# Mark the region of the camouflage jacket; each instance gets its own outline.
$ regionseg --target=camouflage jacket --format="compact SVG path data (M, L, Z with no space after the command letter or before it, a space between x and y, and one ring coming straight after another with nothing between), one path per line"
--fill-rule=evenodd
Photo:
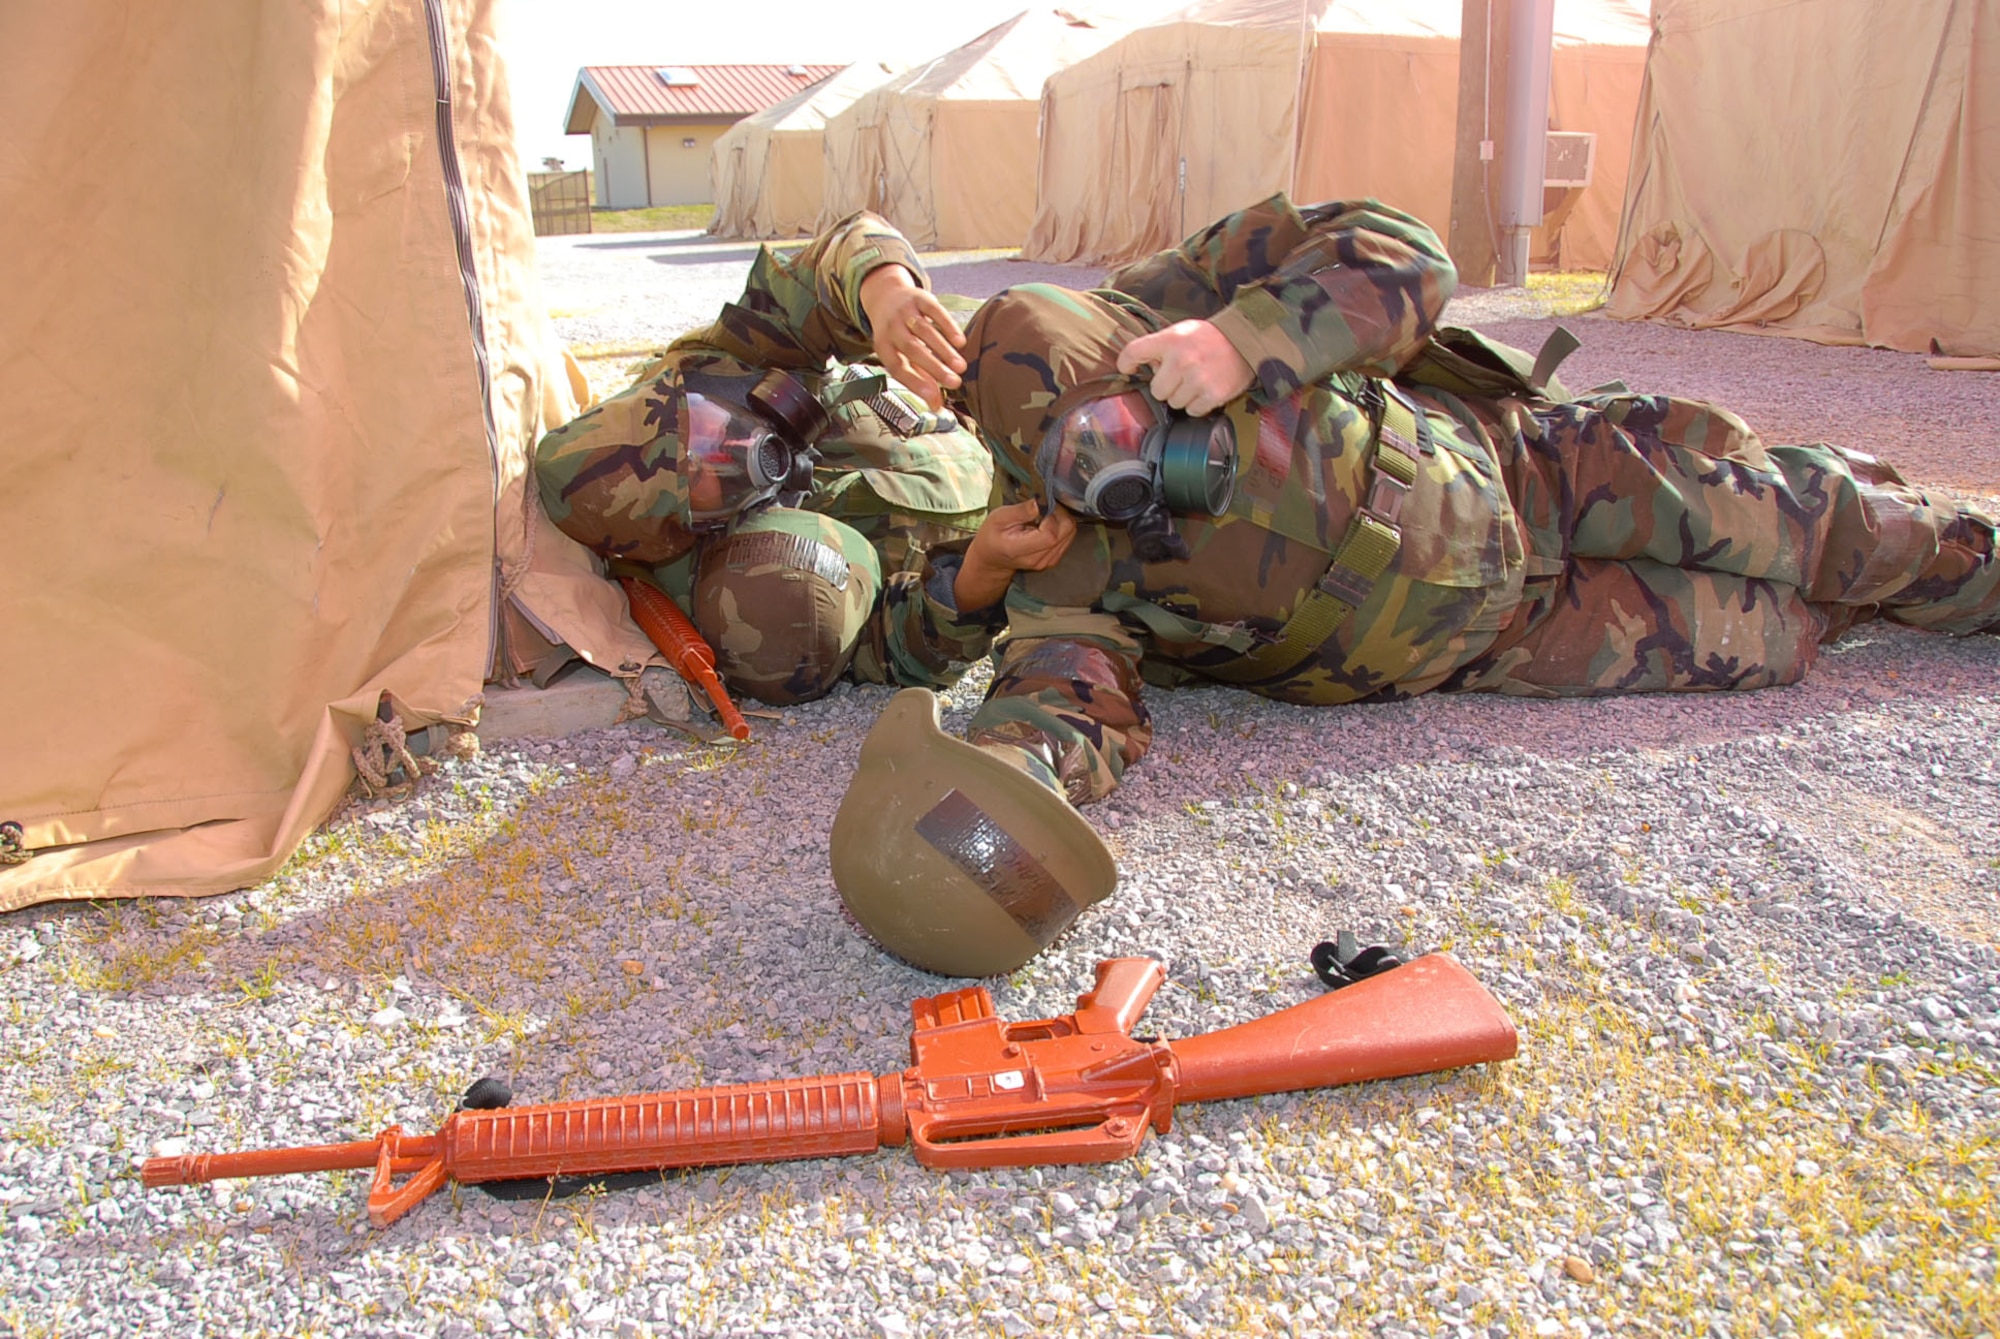
M1255 370L1253 390L1227 407L1239 442L1238 482L1228 514L1178 522L1194 553L1188 561L1141 564L1121 527L1086 524L1058 567L1018 578L1006 601L1010 636L1079 638L1123 655L1142 653L1145 676L1156 683L1218 676L1291 701L1336 702L1430 687L1488 647L1519 601L1524 557L1519 529L1492 452L1476 422L1453 415L1441 399L1416 394L1432 438L1400 513L1401 544L1365 602L1328 637L1319 653L1281 676L1228 673L1247 648L1273 641L1323 576L1373 481L1372 382L1393 375L1426 346L1457 278L1437 235L1413 217L1371 201L1320 205L1301 211L1280 195L1221 220L1172 249L1116 271L1074 311L1077 323L1120 318L1150 330L1193 317L1213 321ZM1003 460L1033 452L1021 438L1043 423L1063 350L1015 347L996 312L980 335L1006 358L981 360L979 376L1011 375L988 367L1041 368L1019 394L979 390L980 430Z
M557 526L604 557L657 565L659 583L686 607L690 561L660 550L661 519L682 515L686 502L678 439L664 398L669 377L736 401L770 368L793 372L811 389L868 368L872 352L857 294L862 277L882 263L901 262L921 276L922 270L904 239L872 216L858 215L803 250L787 255L760 247L740 299L725 306L711 325L678 338L626 388L545 437L536 449L536 475L543 503ZM881 556L886 588L853 665L859 678L931 685L947 684L991 636L990 619L976 619L959 628L952 610L925 598L923 550L970 536L988 505L992 484L991 457L954 416L927 413L919 399L892 385L883 396L841 404L821 444L813 494L803 503L859 530Z

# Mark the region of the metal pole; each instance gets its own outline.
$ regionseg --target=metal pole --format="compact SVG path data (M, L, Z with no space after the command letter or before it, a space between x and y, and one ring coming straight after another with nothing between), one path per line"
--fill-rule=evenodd
M1541 221L1546 162L1546 143L1553 36L1554 0L1515 0L1509 41L1500 210L1501 239L1498 280L1502 286L1520 286L1526 283L1529 267L1530 230Z

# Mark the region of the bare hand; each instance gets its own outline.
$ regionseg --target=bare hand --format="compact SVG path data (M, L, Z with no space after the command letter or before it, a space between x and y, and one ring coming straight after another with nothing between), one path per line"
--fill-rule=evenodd
M1120 372L1130 375L1149 365L1152 369L1150 388L1156 398L1171 407L1198 416L1209 414L1248 391L1255 381L1253 369L1229 341L1211 322L1192 318L1130 341L1120 350L1117 365Z
M918 285L908 269L899 264L885 264L870 272L862 281L860 299L872 332L875 357L893 377L919 395L934 412L944 406L944 390L957 387L967 363L958 352L966 338L936 296Z
M1075 536L1078 524L1073 516L1058 505L1044 515L1037 500L1032 499L996 508L988 513L966 551L954 584L954 600L961 614L985 609L1003 597L1017 571L1044 571L1060 561Z

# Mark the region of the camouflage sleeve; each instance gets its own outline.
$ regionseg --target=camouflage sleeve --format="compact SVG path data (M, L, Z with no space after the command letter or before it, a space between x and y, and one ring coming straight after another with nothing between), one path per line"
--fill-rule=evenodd
M1192 317L1210 319L1255 370L1260 398L1272 402L1339 371L1389 377L1424 345L1456 286L1456 272L1438 236L1419 219L1375 201L1334 202L1298 209L1280 194L1218 221L1176 247L1112 273L1105 286L1135 298L1171 322Z
M938 688L948 687L961 676L966 666L986 655L1005 618L1002 608L961 615L949 595L956 564L956 545L930 551L922 570L889 573L874 616L856 650L851 669L860 681Z
M759 367L821 368L829 357L852 361L872 356L872 338L860 300L860 283L874 270L890 263L905 265L922 287L930 284L912 245L887 221L863 210L841 220L800 250L782 254L767 246L759 249L740 301L725 308L709 335L720 349L745 362Z
M973 744L1018 758L1026 769L1077 804L1099 799L1114 791L1126 769L1145 755L1152 739L1150 716L1141 698L1140 645L1113 615L1093 611L1033 609L1015 599L1010 591L1008 636L1000 645L992 687L971 721L966 738Z
M534 450L534 477L549 518L565 533L604 557L623 557L646 563L670 561L687 546L676 520L682 511L684 485L677 469L678 443L672 436L672 413L653 386L660 373L683 355L671 350L666 357L655 361L633 384L544 436Z

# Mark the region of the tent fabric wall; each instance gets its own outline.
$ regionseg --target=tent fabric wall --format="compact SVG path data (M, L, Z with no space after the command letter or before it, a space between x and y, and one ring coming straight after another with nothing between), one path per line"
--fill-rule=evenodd
M1147 255L1216 217L1278 190L1289 174L1301 55L1300 6L1287 0L1238 0L1196 9L1139 29L1049 79L1042 96L1043 132L1037 178L1037 211L1022 252L1029 259L1106 264ZM1214 10L1227 10L1226 20L1208 21Z
M468 717L495 656L496 591L521 604L575 587L589 557L538 536L524 466L541 428L576 406L538 291L530 218L488 0L375 0L272 6L251 0L145 7L104 0L30 0L0 11L0 208L10 244L0 251L0 375L11 410L8 486L0 495L0 622L11 634L0 675L0 819L22 823L33 859L0 870L0 911L54 898L223 891L269 875L340 799L353 776L349 752L386 692L411 724ZM431 35L444 37L453 145L466 184L463 252L447 200ZM609 659L631 649L591 595L571 595L546 619ZM487 372L475 356L471 296L479 298Z
M1298 201L1376 197L1422 218L1443 235L1450 221L1459 73L1458 42L1460 0L1428 0L1423 8L1408 10L1400 32L1352 31L1323 27L1317 32L1305 72L1305 110L1290 190Z
M1074 263L1117 263L1147 254L1226 213L1282 189L1301 200L1374 196L1416 214L1444 233L1449 225L1456 126L1460 0L1206 0L1134 32L1048 79L1035 216L1023 253L1029 259ZM1561 262L1570 268L1605 268L1611 256L1649 29L1644 0L1558 0L1551 109L1554 128L1598 132L1597 169L1561 232ZM1141 132L1149 115L1170 130Z
M1110 21L1067 10L1039 7L1024 11L961 47L915 67L868 92L825 124L825 194L819 227L864 208L879 212L921 248L1014 247L1025 237L1033 213L1040 93L1047 75L1101 48L1123 30Z
M1534 256L1550 255L1560 269L1608 271L1616 250L1648 46L1633 32L1599 35L1571 28L1573 40L1561 49L1551 88L1551 122L1558 129L1597 130L1592 185L1579 194L1557 237L1545 237L1537 229Z
M858 62L730 128L716 143L710 165L712 193L718 207L709 233L730 238L780 238L810 236L817 230L825 188L825 124L859 97L899 73L902 67L882 61Z
M1649 57L1626 212L1608 308L1614 316L1895 348L1978 356L2000 349L2000 0L1791 0L1656 0L1657 37Z

